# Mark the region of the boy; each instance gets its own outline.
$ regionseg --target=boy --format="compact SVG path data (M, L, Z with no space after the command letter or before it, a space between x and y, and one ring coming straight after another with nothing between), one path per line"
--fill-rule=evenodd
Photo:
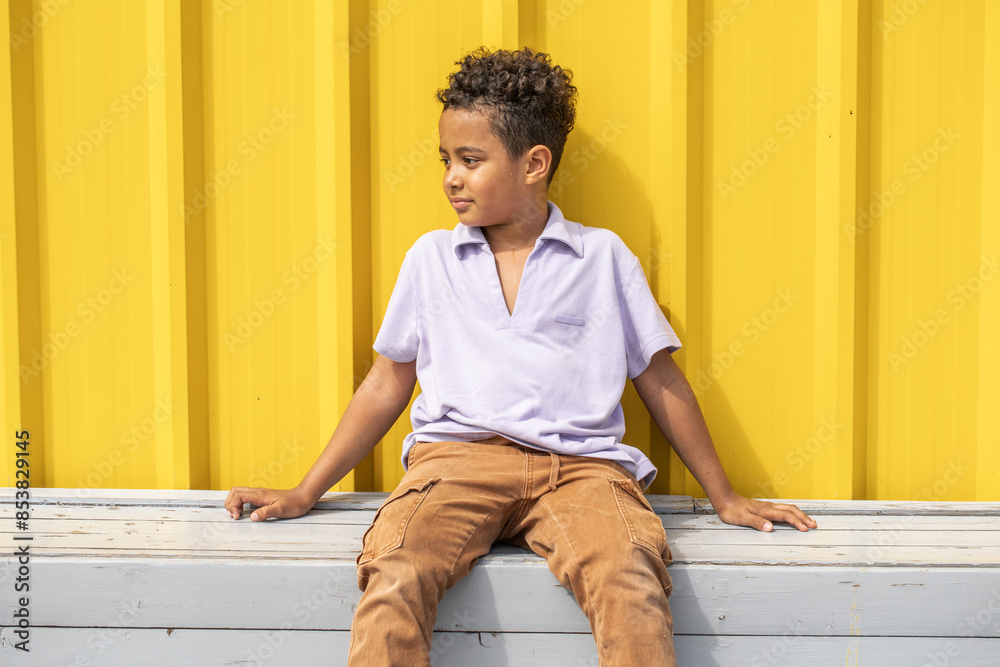
M526 48L518 52L480 50L463 58L438 97L444 107L439 123L445 191L460 221L454 230L438 230L422 236L406 255L373 348L380 353L320 457L294 490L233 487L225 504L237 520L246 501L258 506L251 519L300 517L376 445L406 406L418 379L422 390L410 411L414 430L403 443L404 479L377 512L357 560L362 598L355 612L349 658L350 665L427 665L438 601L497 540L517 544L543 556L560 582L572 591L590 621L601 665L674 665L667 565L672 561L662 525L642 494L657 471L640 451L621 442L625 429L620 400L628 376L662 432L706 491L722 521L771 531L771 521L785 521L804 531L817 525L796 507L751 500L736 494L722 469L693 392L670 355L681 345L652 295L637 259L613 232L566 221L546 194L575 118L572 74L552 64L548 56Z

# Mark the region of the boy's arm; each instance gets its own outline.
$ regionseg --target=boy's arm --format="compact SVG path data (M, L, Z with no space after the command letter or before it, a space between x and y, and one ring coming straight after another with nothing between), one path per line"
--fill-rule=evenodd
M690 471L705 490L718 516L727 523L752 527L769 532L773 527L770 521L785 521L804 531L816 527L816 522L802 512L798 507L788 504L777 504L746 498L736 493L732 487L719 459L692 388L667 350L663 349L654 354L647 369L633 380L633 384L657 425Z
M310 510L324 493L358 464L384 436L408 404L416 383L415 362L400 363L379 355L372 368L350 401L330 440L317 460L295 488L288 490L275 490L257 487L233 487L227 497L225 507L234 519L239 519L245 501L260 507L251 514L252 520L260 521L269 517L291 518L303 515Z

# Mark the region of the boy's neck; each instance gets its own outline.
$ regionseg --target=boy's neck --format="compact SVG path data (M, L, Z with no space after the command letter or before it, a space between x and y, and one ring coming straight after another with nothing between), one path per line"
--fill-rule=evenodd
M509 223L492 225L482 227L483 233L493 253L531 248L546 226L548 218L547 198L544 194L533 202L528 202L520 215L515 216Z

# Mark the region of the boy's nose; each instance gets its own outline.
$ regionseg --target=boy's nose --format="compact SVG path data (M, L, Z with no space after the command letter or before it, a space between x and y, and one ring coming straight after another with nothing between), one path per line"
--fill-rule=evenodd
M444 178L444 184L447 194L450 189L457 189L461 186L461 181L455 169L449 169L445 171Z

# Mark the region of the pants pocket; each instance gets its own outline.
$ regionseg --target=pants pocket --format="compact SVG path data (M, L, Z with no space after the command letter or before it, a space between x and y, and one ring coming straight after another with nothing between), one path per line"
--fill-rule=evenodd
M362 538L362 549L356 561L359 566L396 549L402 545L407 526L411 518L433 485L440 481L440 477L404 480L379 508L371 524Z
M662 523L644 496L629 479L608 478L611 483L619 510L632 542L647 549L669 564L671 557Z

